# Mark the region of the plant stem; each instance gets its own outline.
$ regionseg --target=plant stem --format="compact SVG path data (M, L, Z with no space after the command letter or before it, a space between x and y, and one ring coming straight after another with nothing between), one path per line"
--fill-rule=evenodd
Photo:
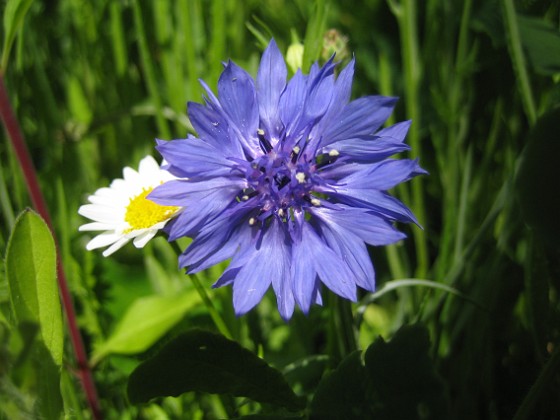
M328 292L327 297L327 303L329 310L328 328L327 332L328 336L327 343L328 351L330 362L332 368L336 367L346 356L357 349L357 343L356 336L354 332L354 321L350 302L341 298L332 292Z
M36 173L20 127L12 108L2 75L0 75L0 115L12 144L24 176L26 184L33 206L50 228L57 248L57 272L58 284L63 308L66 315L72 345L74 349L79 376L94 419L102 418L96 390L85 350L77 323L71 295L67 284L65 272L61 261L58 243L46 203L41 191Z
M508 35L508 43L515 73L519 83L520 92L527 117L530 125L534 125L536 118L536 109L527 71L525 64L525 60L519 32L518 23L513 0L502 0L505 28Z
M213 303L206 291L199 278L196 273L191 273L187 275L191 278L196 290L207 308L212 319L215 325L222 335L224 335L226 338L233 339L233 336L229 330L225 322L213 304ZM179 256L183 252L176 241L170 242L172 247Z
M206 306L217 328L220 332L224 336L229 339L233 339L233 337L227 326L218 311L217 311L200 280L196 274L189 274L189 278L190 277L196 289Z
M0 204L2 208L2 212L4 216L8 229L13 229L15 223L15 219L6 184L2 171L0 169Z
M142 67L146 81L147 88L152 102L156 110L156 122L160 136L167 139L171 138L169 128L163 114L163 108L161 103L161 99L157 85L155 74L148 46L141 9L138 0L132 2L135 29L138 40L138 45Z
M405 102L407 118L413 120L408 136L410 146L414 157L420 153L420 134L421 116L419 100L420 62L419 57L416 4L416 0L403 0L400 6L394 11L398 20L401 38L402 54L405 78ZM416 277L426 277L429 263L427 241L424 231L414 228L413 233L415 243L417 260ZM423 184L421 178L411 179L412 199L412 209L421 224L426 221L424 206Z

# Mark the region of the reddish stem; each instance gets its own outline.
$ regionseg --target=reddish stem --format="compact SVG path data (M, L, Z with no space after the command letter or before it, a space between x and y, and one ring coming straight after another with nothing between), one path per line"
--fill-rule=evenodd
M56 243L56 238L49 212L38 182L37 176L19 124L13 111L5 85L3 77L0 73L0 115L22 169L33 206L50 228ZM65 312L71 340L76 357L78 373L94 419L102 418L95 385L88 362L87 356L77 323L71 295L69 291L59 251L57 254L57 264L58 284L63 308Z

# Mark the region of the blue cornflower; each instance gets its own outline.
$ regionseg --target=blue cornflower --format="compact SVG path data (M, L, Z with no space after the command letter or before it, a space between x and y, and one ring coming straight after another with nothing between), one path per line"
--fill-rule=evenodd
M229 60L218 82L218 97L201 81L207 96L204 104L188 103L188 115L198 135L178 140L157 142L157 148L168 163L167 170L180 179L167 182L153 191L148 197L161 205L183 207L183 211L169 225L169 241L185 236L195 238L179 258L179 264L193 274L231 257L231 264L213 286L233 285L233 306L238 315L246 313L260 301L271 284L276 294L279 312L286 321L292 316L296 304L307 314L312 303L321 304L320 288L323 284L339 296L356 301L358 286L372 292L375 287L374 269L365 244L386 245L403 239L405 235L393 228L393 222L417 222L409 209L386 192L395 186L425 172L414 159L391 160L387 157L410 148L403 142L411 121L402 122L380 130L396 103L396 97L370 96L350 101L354 59L335 77L335 64L331 58L324 66L313 65L308 76L298 71L287 83L287 68L276 43L272 40L261 58L256 81L244 70Z

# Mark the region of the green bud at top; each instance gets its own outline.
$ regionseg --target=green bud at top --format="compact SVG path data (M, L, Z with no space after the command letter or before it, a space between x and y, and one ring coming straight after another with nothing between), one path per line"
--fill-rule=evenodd
M286 61L292 72L294 73L302 67L304 51L304 45L298 42L293 42L288 48L286 56Z

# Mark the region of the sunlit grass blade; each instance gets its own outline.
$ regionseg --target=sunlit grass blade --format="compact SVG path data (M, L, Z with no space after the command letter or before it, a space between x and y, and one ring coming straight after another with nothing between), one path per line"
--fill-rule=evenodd
M3 49L0 64L0 73L4 73L7 67L10 53L12 46L18 32L21 28L25 17L33 1L34 0L9 0L5 6L3 19L4 37Z
M366 297L361 303L360 308L365 308L368 304L373 302L389 292L402 288L409 287L425 287L440 290L456 296L471 303L481 309L483 309L483 306L475 300L457 289L446 284L430 280L413 278L408 279L401 279L387 282L381 289Z

